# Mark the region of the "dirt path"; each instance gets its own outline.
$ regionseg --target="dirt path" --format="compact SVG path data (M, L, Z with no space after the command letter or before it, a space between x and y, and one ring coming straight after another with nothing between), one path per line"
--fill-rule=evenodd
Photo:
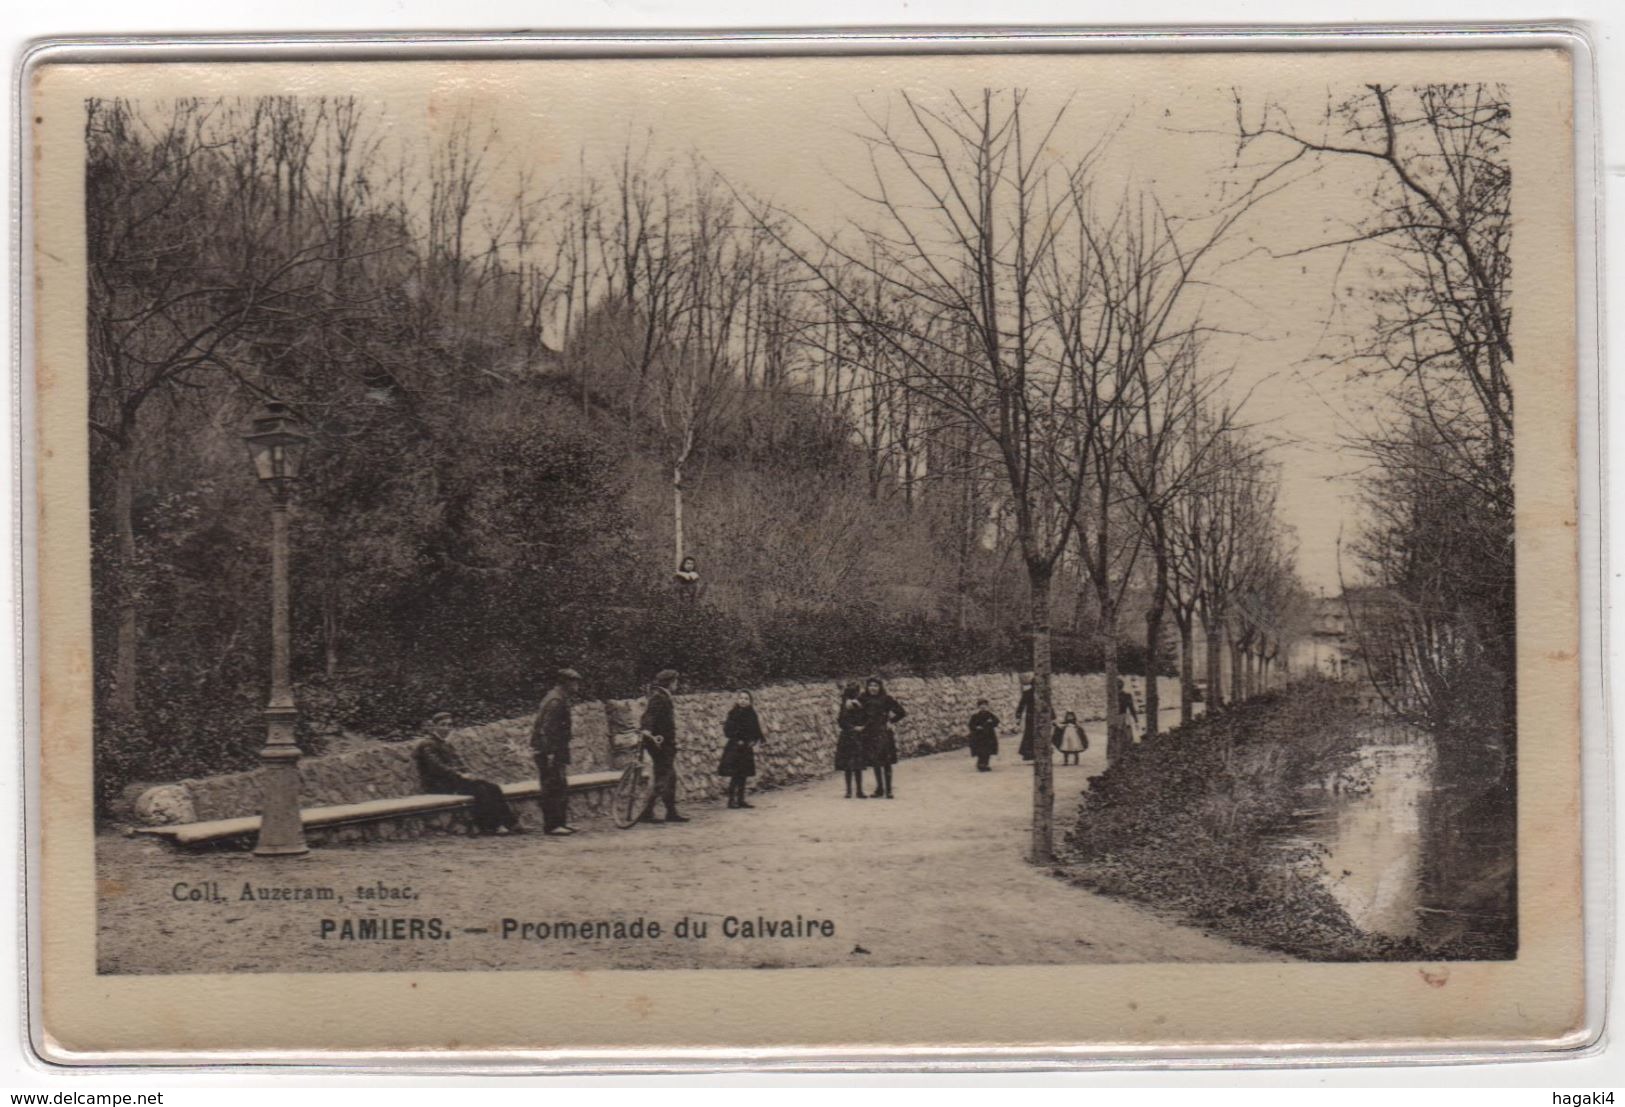
M318 971L936 965L1265 960L1272 958L1136 907L1075 888L1021 861L1030 815L1031 774L1010 750L989 774L978 774L963 751L910 760L897 766L895 800L845 800L837 777L752 796L755 811L696 806L691 824L618 830L600 821L573 838L434 839L321 849L300 860L267 861L244 854L177 854L156 843L104 835L98 849L100 966L103 972ZM504 918L520 923L658 921L661 937L591 939L502 937ZM829 921L788 938L731 937L724 933L758 917ZM1058 809L1067 812L1104 754L1092 749L1080 767L1057 768ZM330 888L336 898L325 901L244 901L244 884L297 889ZM344 937L364 920L400 920L400 939ZM369 899L362 892L410 887L411 899ZM703 922L706 937L677 937L672 931L686 916L691 934Z

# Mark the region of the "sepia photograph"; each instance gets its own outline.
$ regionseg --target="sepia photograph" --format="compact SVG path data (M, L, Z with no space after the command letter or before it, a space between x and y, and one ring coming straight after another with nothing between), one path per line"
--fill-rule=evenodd
M1578 747L1578 722L1527 731L1532 696L1561 718L1575 698L1572 532L1572 301L1531 279L1567 273L1570 199L1529 144L1569 109L1563 53L1528 51L1515 65L1491 51L1376 65L1132 57L653 58L266 66L87 67L53 104L66 215L82 221L81 348L82 399L60 409L63 442L79 442L84 606L82 819L94 979L271 974L496 974L776 969L886 978L885 969L1177 966L1398 963L1422 994L1439 993L1458 964L1515 962L1528 953L1527 850L1577 859L1577 834L1554 807L1534 840L1522 804L1563 791ZM1546 258L1514 285L1514 240ZM1559 914L1575 893L1560 872L1548 901Z

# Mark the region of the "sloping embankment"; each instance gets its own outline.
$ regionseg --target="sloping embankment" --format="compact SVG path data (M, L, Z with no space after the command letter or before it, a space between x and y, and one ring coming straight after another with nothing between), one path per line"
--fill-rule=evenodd
M1093 890L1170 910L1188 921L1246 943L1314 960L1408 959L1422 954L1409 942L1363 932L1312 874L1317 857L1288 855L1270 835L1296 808L1302 788L1347 764L1359 746L1362 720L1352 688L1331 681L1307 680L1206 717L1132 749L1092 782L1063 853L1067 877Z

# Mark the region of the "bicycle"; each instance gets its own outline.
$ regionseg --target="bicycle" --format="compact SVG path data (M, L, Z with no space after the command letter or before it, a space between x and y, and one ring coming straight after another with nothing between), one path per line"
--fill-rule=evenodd
M625 830L637 823L648 808L654 793L653 766L642 743L640 734L637 748L637 758L622 773L614 788L611 799L611 814L617 828Z

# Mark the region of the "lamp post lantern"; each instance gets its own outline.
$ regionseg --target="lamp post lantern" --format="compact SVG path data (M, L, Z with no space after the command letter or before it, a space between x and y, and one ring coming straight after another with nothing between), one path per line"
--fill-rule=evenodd
M262 819L255 854L259 856L299 856L308 852L304 837L300 805L299 749L294 734L298 714L289 678L288 504L309 440L299 429L299 422L287 405L273 399L265 404L244 436L257 476L269 492L272 506L271 566L271 683L266 709L267 741L260 754L261 764Z

